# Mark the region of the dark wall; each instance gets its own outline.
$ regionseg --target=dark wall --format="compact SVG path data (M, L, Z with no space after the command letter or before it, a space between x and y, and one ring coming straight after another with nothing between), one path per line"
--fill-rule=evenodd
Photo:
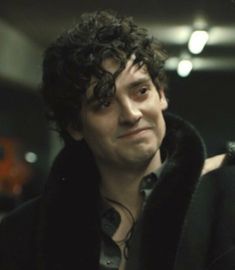
M180 78L174 73L169 74L169 110L180 115L194 124L198 129L205 141L208 148L208 155L220 152L224 147L227 140L235 140L235 71L233 72L214 72L208 73L196 72L192 72L188 78Z
M31 179L25 184L23 192L20 197L20 200L23 201L35 196L40 192L45 180L48 169L49 157L49 140L48 125L45 118L41 99L40 99L38 94L32 89L27 89L18 85L14 85L2 82L0 84L0 138L9 138L13 142L17 142L16 157L21 163L26 162L24 155L28 152L34 152L37 156L37 161L34 163L26 163L30 170Z

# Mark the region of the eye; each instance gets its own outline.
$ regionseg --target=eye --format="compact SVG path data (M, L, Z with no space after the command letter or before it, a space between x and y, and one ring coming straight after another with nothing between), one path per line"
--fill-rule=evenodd
M111 100L106 100L104 101L99 104L100 108L106 108L110 106L111 106Z
M150 90L150 87L146 85L143 85L141 86L136 89L136 93L135 94L137 98L142 98L140 99L144 98L147 98L149 90Z
M112 105L112 99L107 99L103 100L100 100L95 104L94 109L98 111L100 110L104 110L108 108Z
M147 93L146 92L149 90L145 85L143 88L142 86L139 90L139 94L143 95Z

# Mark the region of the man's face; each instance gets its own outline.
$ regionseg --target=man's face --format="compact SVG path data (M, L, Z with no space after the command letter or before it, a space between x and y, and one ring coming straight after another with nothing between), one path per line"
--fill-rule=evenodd
M105 104L101 105L97 99L94 99L93 92L93 87L89 88L86 96L83 101L81 111L81 131L73 131L69 133L76 139L84 138L92 151L98 165L122 167L143 164L153 159L155 155L159 154L159 148L165 134L165 123L163 118L162 111L167 108L167 102L163 92L157 90L150 77L145 67L139 68L133 65L133 60L129 60L125 68L116 79L116 91L114 97L111 97ZM117 68L117 64L111 59L104 60L103 67L109 72L114 73Z

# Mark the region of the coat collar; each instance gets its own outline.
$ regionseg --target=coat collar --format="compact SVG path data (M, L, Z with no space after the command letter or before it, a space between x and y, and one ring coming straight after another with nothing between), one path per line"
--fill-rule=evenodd
M165 116L167 128L167 132L162 147L165 148L168 154L168 161L161 173L160 183L152 193L145 210L144 215L142 242L141 248L142 258L140 264L142 264L142 269L146 269L151 270L161 268L159 269L169 270L173 268L174 261L184 221L185 215L195 187L200 177L206 154L204 144L199 134L192 125L178 117L169 114Z

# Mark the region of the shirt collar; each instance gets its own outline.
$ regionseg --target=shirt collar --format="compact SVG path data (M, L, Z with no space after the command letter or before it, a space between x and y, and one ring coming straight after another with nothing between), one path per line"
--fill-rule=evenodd
M145 203L151 193L155 187L160 181L160 176L163 169L166 163L166 160L161 166L151 173L144 177L143 178L140 184L140 191L144 196L144 201Z

